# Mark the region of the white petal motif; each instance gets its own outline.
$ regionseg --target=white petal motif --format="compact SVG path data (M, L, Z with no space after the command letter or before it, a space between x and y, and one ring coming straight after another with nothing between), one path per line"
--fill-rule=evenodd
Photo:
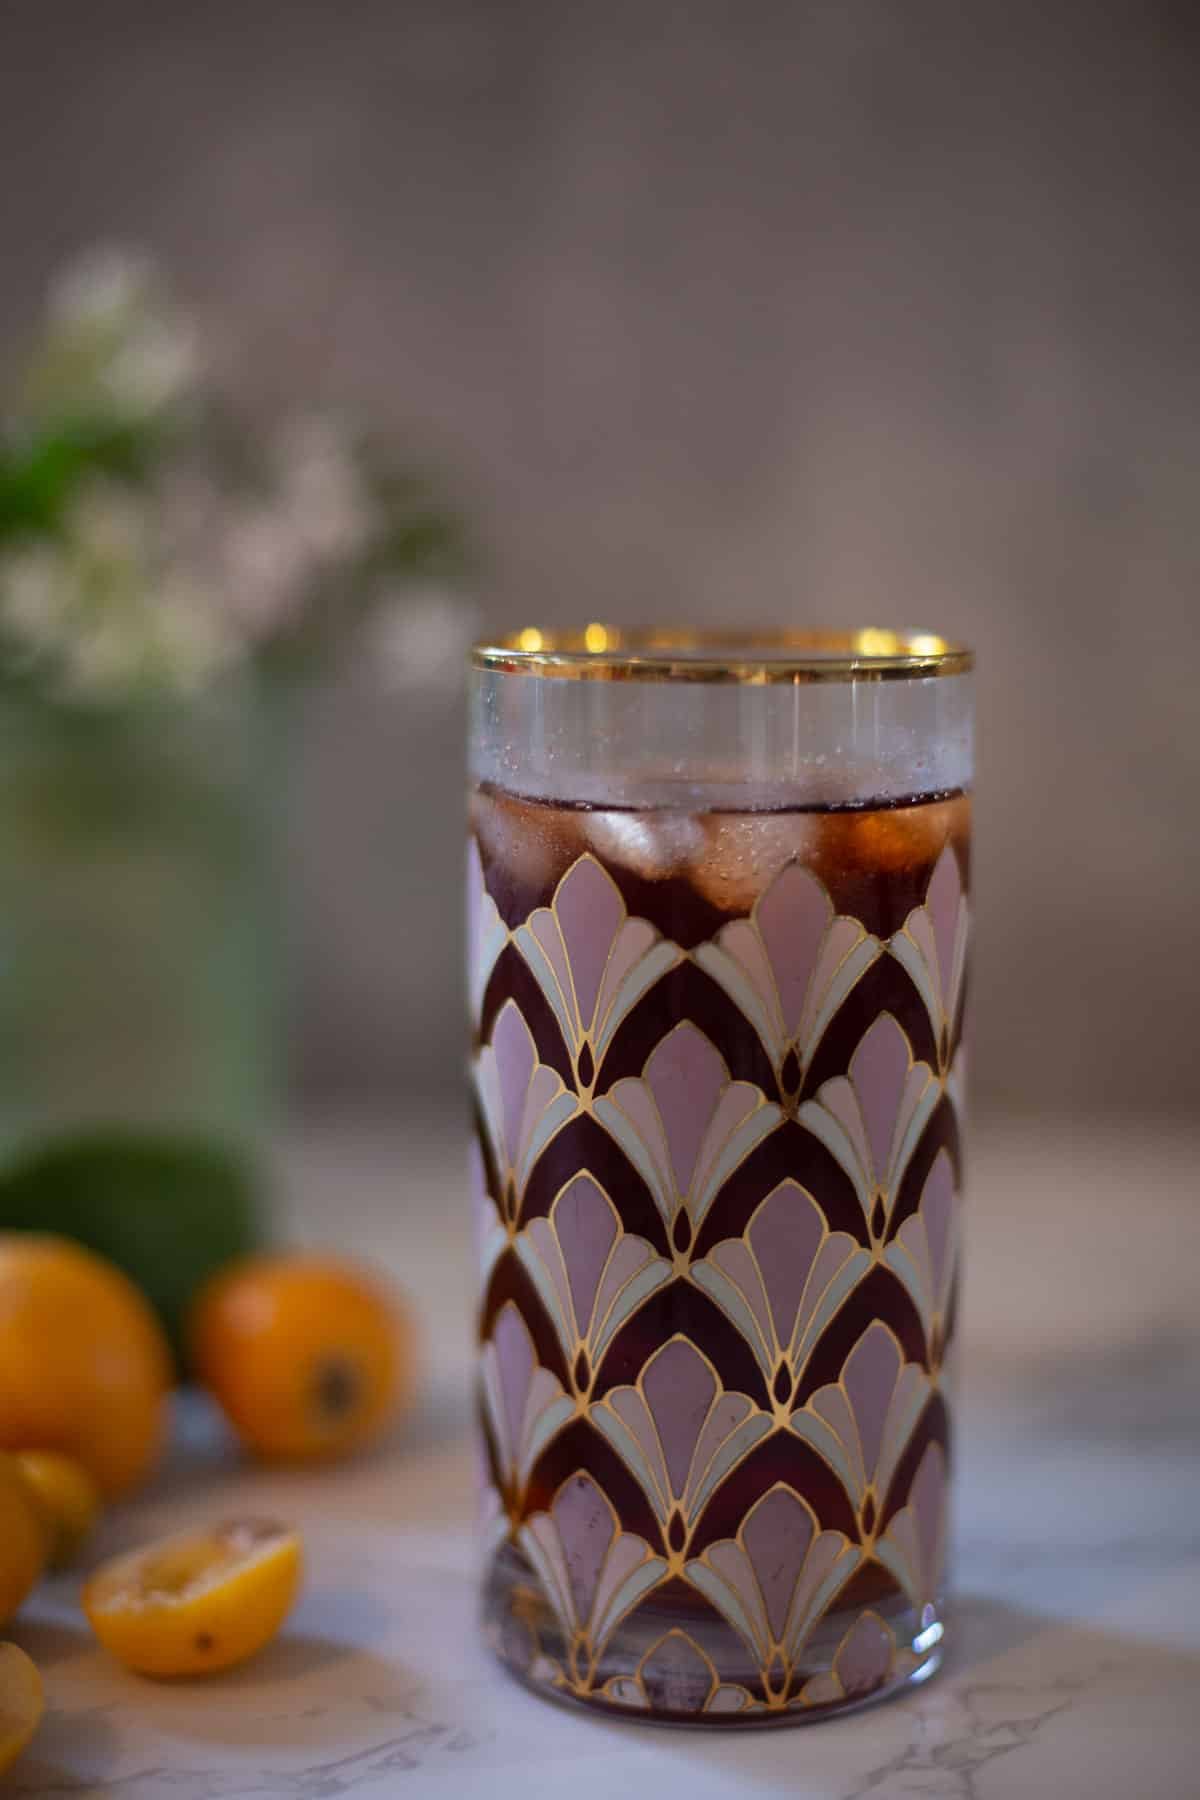
M534 1040L515 1002L509 999L502 1008L494 1024L491 1042L482 1048L476 1060L475 1079L488 1142L502 1184L511 1191L515 1214L532 1169L547 1145L580 1110L576 1096L568 1091L557 1072L539 1061Z
M538 1457L557 1432L575 1415L574 1403L565 1394L558 1378L538 1362L530 1332L514 1302L508 1301L501 1309L480 1358L484 1409L495 1449L498 1467L507 1486L519 1490L524 1487Z
M812 871L793 861L783 868L757 900L748 919L735 920L721 929L714 940L693 952L693 959L720 985L755 1028L781 1081L788 1052L795 1051L798 1077L808 1067L827 1026L855 984L882 953L883 945L853 917L837 915L825 887Z
M637 1308L672 1276L672 1264L661 1258L644 1238L622 1231L620 1217L608 1196L586 1170L572 1178L555 1198L548 1217L533 1219L516 1239L517 1255L529 1273L559 1337L568 1368L574 1371L581 1351L587 1359L580 1385L585 1390L616 1333Z
M687 1562L685 1578L704 1594L741 1636L765 1673L778 1657L788 1678L815 1626L862 1561L862 1551L839 1531L821 1530L809 1504L785 1484L779 1482L750 1509L735 1537L710 1544L702 1558Z
M966 963L969 916L957 855L948 841L935 864L923 904L910 913L904 925L889 941L888 948L909 974L925 1005L939 1050L940 1067L945 1071L950 1036L957 1014Z
M885 1533L874 1549L878 1560L892 1572L917 1610L936 1605L939 1599L946 1550L946 1464L942 1447L932 1441L925 1450L912 1483L907 1505L893 1516Z
M870 1266L870 1254L847 1233L830 1231L824 1215L807 1190L790 1178L779 1184L757 1207L741 1237L721 1240L703 1260L691 1264L691 1277L726 1313L753 1351L769 1387L785 1364L787 1368L789 1396L822 1332Z
M772 1428L772 1421L745 1394L726 1392L710 1362L681 1334L663 1345L646 1363L635 1386L615 1387L589 1409L592 1423L615 1448L636 1477L666 1534L674 1513L679 1515L686 1536L718 1486L742 1459Z
M895 1470L909 1442L931 1392L930 1377L919 1364L907 1362L897 1338L881 1320L873 1320L846 1358L838 1382L826 1385L810 1396L804 1409L792 1415L791 1426L837 1474L860 1519L860 1527L869 1533L882 1511ZM861 1518L869 1496L873 1507L873 1520L865 1526Z
M851 1059L848 1074L825 1081L814 1098L799 1108L798 1120L825 1144L853 1182L862 1211L875 1239L883 1236L908 1163L940 1096L940 1087L926 1063L914 1062L907 1037L890 1013L881 1013L865 1033ZM875 1208L882 1212L882 1223L876 1231Z
M953 1170L948 1151L940 1149L926 1179L917 1210L905 1220L884 1251L884 1260L907 1289L920 1316L928 1344L941 1342L953 1287L957 1250L957 1205Z
M590 852L579 858L561 878L549 907L538 909L512 936L553 1011L574 1065L580 1090L589 1092L618 1027L649 988L683 959L683 953L645 920L630 918L614 880Z
M580 1470L561 1484L548 1511L535 1514L519 1529L518 1540L536 1570L569 1645L582 1638L582 1660L577 1646L574 1660L592 1664L621 1620L665 1574L667 1565L638 1535L623 1532L611 1503L590 1475Z
M594 1113L641 1173L669 1230L681 1211L693 1237L725 1181L781 1120L781 1109L751 1083L731 1080L722 1056L694 1024L684 1020L662 1039L645 1064L641 1078L623 1078L594 1102Z

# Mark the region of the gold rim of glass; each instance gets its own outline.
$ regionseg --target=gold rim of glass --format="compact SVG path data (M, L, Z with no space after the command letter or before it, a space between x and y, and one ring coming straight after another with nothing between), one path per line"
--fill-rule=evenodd
M475 669L576 679L671 680L759 684L908 679L965 674L974 667L974 654L969 648L932 633L871 627L852 631L818 630L755 630L744 632L673 629L637 630L596 623L577 631L557 632L531 627L474 646L470 658Z

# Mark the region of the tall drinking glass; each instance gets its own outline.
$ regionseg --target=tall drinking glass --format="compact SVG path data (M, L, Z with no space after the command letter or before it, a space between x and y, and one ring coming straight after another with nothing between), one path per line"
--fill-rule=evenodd
M880 631L735 637L627 633L592 625L576 639L529 630L472 655L468 972L475 1102L485 1632L502 1662L537 1690L652 1719L729 1724L821 1718L933 1673L944 1649L946 1517L964 1125L962 1041L972 763L972 656L934 636Z

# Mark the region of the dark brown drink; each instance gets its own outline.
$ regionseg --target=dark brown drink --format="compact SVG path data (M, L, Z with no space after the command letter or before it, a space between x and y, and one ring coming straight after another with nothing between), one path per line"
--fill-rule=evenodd
M954 1326L970 801L961 790L916 800L777 810L670 803L624 808L557 805L482 786L473 795L469 883L481 1269L481 1401L487 1552L485 1615L498 1652L526 1680L593 1703L694 1719L819 1713L909 1680L939 1656L949 1434L945 1377Z

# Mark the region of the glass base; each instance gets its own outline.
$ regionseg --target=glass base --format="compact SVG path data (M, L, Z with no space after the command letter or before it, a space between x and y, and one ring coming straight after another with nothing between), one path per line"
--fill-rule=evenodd
M945 1648L942 1610L927 1606L919 1613L897 1592L826 1612L791 1663L778 1646L765 1666L753 1658L745 1643L681 1584L674 1584L620 1622L597 1653L585 1632L567 1633L518 1551L506 1544L494 1555L484 1585L483 1626L489 1646L509 1672L544 1697L657 1723L712 1726L795 1724L843 1714L931 1678L939 1669Z

